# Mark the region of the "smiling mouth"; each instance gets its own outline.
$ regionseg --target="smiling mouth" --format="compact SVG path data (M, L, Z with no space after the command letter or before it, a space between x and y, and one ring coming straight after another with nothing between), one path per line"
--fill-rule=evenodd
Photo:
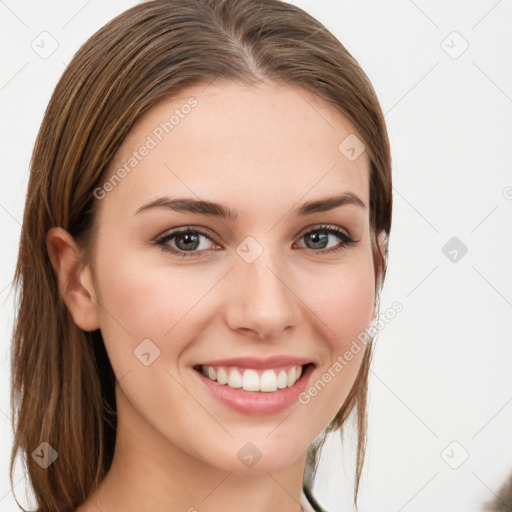
M268 369L260 369L246 368L231 366L219 366L197 365L192 368L216 383L235 389L246 391L258 391L268 393L277 392L292 386L301 379L308 367L315 365L312 362L304 365L289 365Z

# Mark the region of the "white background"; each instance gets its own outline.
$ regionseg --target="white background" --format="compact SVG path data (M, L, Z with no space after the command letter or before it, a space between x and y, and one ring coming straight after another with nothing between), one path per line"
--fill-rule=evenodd
M370 384L369 447L360 496L361 512L476 512L495 494L512 469L512 222L512 0L314 0L294 1L334 33L359 62L373 83L385 114L393 151L394 210L389 269L382 301L382 312L397 300L405 309L382 330L378 338ZM2 239L0 281L1 326L0 353L0 511L17 511L8 480L8 463L12 439L9 402L10 342L14 312L10 283L14 271L33 143L53 88L78 47L111 18L137 3L133 1L70 0L66 2L1 0L0 5L1 68L0 77L1 132L0 217ZM315 494L327 511L352 511L355 436L348 436L343 452L339 441L328 444L318 473ZM43 60L30 45L45 30L59 43L56 52ZM15 478L17 500L27 507L33 504L19 469ZM445 255L441 249L454 236L469 249L461 258L461 251ZM466 43L469 47L455 59Z

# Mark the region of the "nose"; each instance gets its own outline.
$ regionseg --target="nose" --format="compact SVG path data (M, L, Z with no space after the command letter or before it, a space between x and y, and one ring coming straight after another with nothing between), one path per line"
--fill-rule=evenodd
M277 338L283 334L286 329L290 330L299 320L300 314L300 300L294 292L293 280L286 262L266 249L257 259L249 263L242 258L238 258L229 279L228 304L226 316L226 322L232 330L250 334L262 340Z

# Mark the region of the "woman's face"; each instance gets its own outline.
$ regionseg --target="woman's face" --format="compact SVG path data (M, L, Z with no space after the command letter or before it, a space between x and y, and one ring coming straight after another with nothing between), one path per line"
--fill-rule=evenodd
M364 351L353 351L350 362L345 354L373 319L375 285L369 226L369 161L346 122L337 112L307 91L267 82L253 88L229 82L220 85L196 86L155 105L133 127L116 156L106 185L96 191L99 229L94 252L94 295L98 304L97 319L117 380L118 429L135 449L151 450L156 459L175 452L226 471L249 472L279 471L304 458L308 447L341 407L355 379ZM346 199L327 208L310 206L317 201L341 197ZM301 377L295 384L294 370L301 365Z

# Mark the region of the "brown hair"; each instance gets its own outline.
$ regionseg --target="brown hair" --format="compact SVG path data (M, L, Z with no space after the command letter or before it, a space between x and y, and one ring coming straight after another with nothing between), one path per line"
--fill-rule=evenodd
M97 200L92 193L105 176L113 157L136 120L159 100L197 84L223 79L253 85L263 78L278 81L313 92L345 116L363 142L370 160L370 217L375 270L377 306L386 268L387 250L379 252L375 236L383 232L389 237L392 205L391 158L385 122L376 94L367 76L346 49L320 22L298 7L278 0L155 0L132 7L101 28L79 49L60 79L48 105L34 148L14 283L18 296L18 312L13 333L11 403L15 435L11 458L11 483L16 454L21 450L40 512L71 510L84 501L109 470L113 455L116 429L115 377L106 353L100 331L86 332L77 327L61 296L47 252L46 233L57 225L67 230L84 249L84 264L89 263L95 230ZM343 426L352 411L357 409L357 456L354 498L355 506L366 448L366 403L368 376L374 341L367 341L363 362L348 398L324 433L337 429L343 434ZM309 495L324 438L310 445L303 486ZM43 470L30 455L44 440L58 451L58 462Z

